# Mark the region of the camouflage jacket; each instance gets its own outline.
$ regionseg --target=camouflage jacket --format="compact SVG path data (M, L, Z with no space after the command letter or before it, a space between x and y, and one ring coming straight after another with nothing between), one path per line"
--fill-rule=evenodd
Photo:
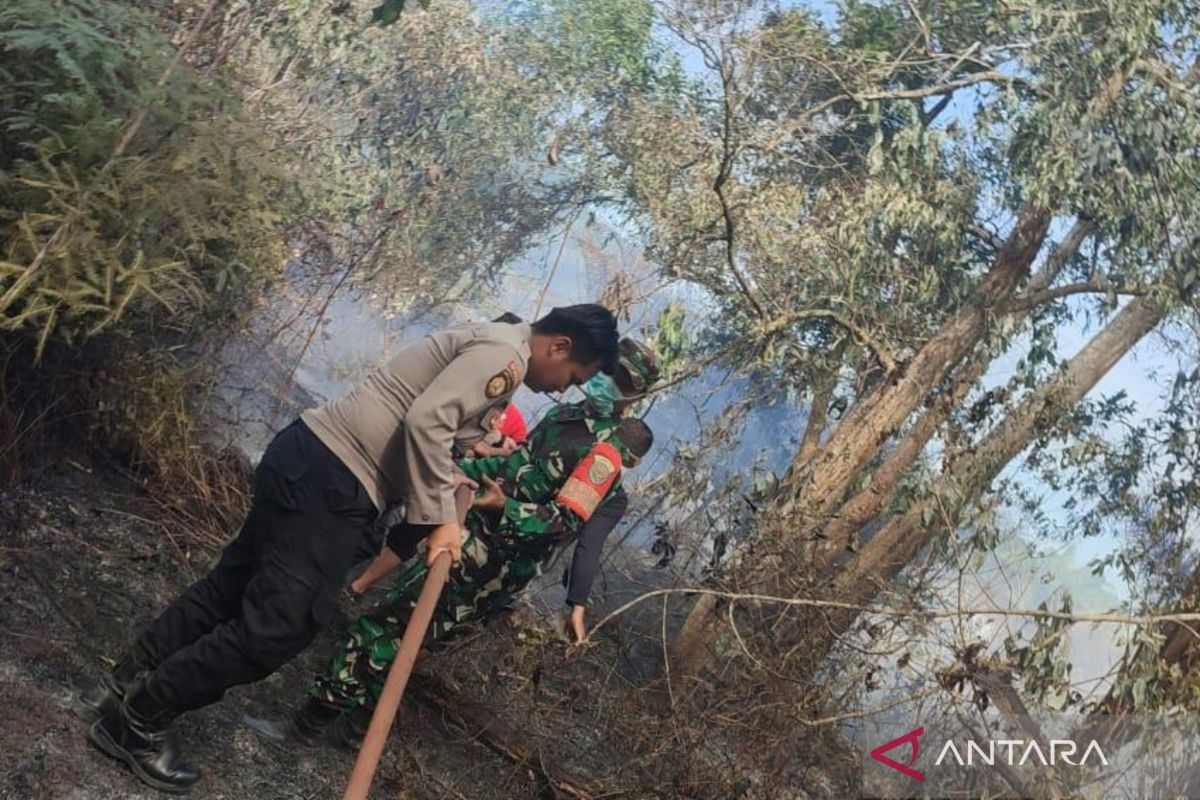
M507 498L503 511L480 520L503 543L525 549L524 545L546 550L575 536L600 503L619 488L621 476L621 460L626 448L614 435L619 421L611 417L596 417L585 403L554 406L532 431L526 443L511 455L461 460L458 467L469 477L476 480L486 476L499 483Z

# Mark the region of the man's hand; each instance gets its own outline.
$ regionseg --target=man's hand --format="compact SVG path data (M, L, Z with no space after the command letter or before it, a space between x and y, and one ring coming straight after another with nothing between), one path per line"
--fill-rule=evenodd
M458 523L446 523L436 526L428 538L426 548L426 563L431 566L441 552L449 552L454 564L461 562L462 528Z
M570 628L574 638L573 644L577 646L587 643L587 632L585 621L586 607L581 605L577 605L572 608L569 620L570 624Z
M494 445L481 441L472 446L471 451L475 456L484 457L507 456L518 450L519 446L512 438L505 436L498 444Z
M375 583L381 578L398 567L402 562L401 558L392 550L385 546L381 552L365 571L354 580L348 588L351 599L359 599Z
M484 475L481 479L485 487L484 492L473 499L472 508L488 511L499 511L503 509L507 499L498 483Z

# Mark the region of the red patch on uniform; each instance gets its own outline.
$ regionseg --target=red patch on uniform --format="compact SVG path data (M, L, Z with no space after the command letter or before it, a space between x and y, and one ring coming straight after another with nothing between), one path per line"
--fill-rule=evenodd
M598 444L579 462L566 481L556 497L556 501L571 510L585 522L589 519L614 483L621 471L621 457L616 448L610 443L604 442Z

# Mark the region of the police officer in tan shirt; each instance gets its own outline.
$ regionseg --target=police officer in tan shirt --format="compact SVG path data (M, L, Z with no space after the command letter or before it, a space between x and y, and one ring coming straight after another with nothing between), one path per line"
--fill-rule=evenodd
M169 726L177 715L218 701L229 687L263 679L304 649L331 616L362 531L383 511L402 500L407 522L429 528L428 559L448 550L457 562L462 535L455 511L454 447L481 439L520 383L537 392L561 391L617 369L618 339L614 316L601 306L588 304L554 309L535 323L494 322L460 326L430 335L404 348L345 397L306 412L272 440L255 474L255 496L246 522L213 571L185 591L140 636L129 653L96 688L78 697L80 713L94 720L87 737L103 751L127 764L143 782L163 791L185 792L200 779L199 769L183 761Z

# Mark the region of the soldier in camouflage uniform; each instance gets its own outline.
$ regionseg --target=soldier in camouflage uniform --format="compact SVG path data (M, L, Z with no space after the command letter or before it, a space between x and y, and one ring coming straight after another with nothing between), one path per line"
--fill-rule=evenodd
M469 480L487 487L468 514L461 564L452 572L435 609L426 642L444 640L466 621L485 621L510 607L515 596L537 576L556 549L576 536L598 506L620 488L622 468L632 468L649 449L653 435L641 420L619 418L627 402L598 410L594 402L555 406L532 432L526 446L510 455L461 460L458 466ZM348 639L334 656L327 672L317 678L309 692L309 700L293 721L292 734L303 741L314 741L335 718L334 739L352 745L364 730L370 709L374 706L427 573L427 564L421 560L407 568L382 603L351 622ZM658 376L652 351L631 340L622 341L624 395L643 393ZM389 533L389 541L406 536L402 526Z

